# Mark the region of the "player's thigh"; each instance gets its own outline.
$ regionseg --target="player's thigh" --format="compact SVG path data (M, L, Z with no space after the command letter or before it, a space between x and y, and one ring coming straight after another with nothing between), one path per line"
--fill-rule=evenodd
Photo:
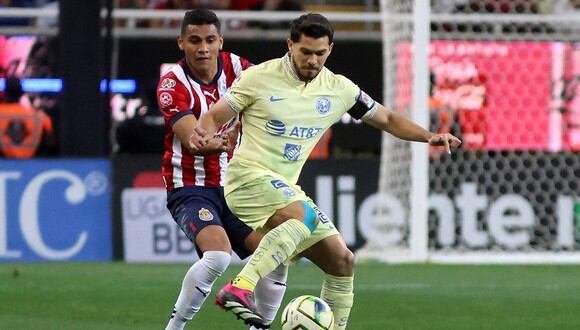
M292 219L296 219L302 221L305 217L306 212L302 201L295 201L280 209L276 210L274 214L269 218L265 225L268 230L274 228L282 223L287 220Z
M349 250L340 234L335 234L319 241L302 252L300 255L309 259L326 273L336 276L352 276L354 269L354 254Z
M223 227L220 201L219 197L221 192L219 190L203 189L184 189L168 196L168 208L174 220L189 240L195 244L197 253L201 257L204 251L220 251L231 252L231 246L225 231Z
M226 207L225 211L222 218L222 222L226 233L230 242L232 249L242 260L251 255L257 247L262 236L238 218Z
M300 200L310 200L299 187L290 185L279 179L270 176L266 176L257 179L245 184L226 194L226 198L227 204L232 212L240 219L255 230L265 232L271 229L265 226L268 219L270 219L277 211L285 208L289 205L294 204L301 207L299 203Z

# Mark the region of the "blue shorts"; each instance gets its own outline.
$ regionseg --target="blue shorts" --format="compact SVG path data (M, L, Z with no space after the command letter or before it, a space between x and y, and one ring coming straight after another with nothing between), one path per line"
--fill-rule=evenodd
M233 251L243 260L252 253L245 248L244 241L248 235L252 232L252 229L239 219L231 212L226 203L222 187L212 187L196 186L194 187L182 187L167 192L167 206L174 220L189 239L191 242L195 243L195 238L200 231L207 226L212 225L217 225L223 227L232 246ZM202 252L196 249L198 256L202 258Z

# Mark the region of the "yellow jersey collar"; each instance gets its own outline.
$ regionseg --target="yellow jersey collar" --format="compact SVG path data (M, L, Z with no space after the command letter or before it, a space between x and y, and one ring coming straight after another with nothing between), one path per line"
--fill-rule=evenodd
M311 80L305 82L301 80L291 60L291 57L290 52L287 52L283 58L283 62L288 72L293 78L302 83L309 83L315 80L319 76L321 72L317 75Z
M290 52L287 52L283 58L283 62L289 74L295 79L299 81L300 81L300 77L299 76L296 72L291 61L291 57Z

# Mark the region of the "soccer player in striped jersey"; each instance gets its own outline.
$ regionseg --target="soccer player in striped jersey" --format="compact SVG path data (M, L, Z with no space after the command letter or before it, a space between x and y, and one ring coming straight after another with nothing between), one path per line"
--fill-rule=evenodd
M224 199L223 186L226 168L238 141L238 122L236 118L221 127L218 132L205 147L194 151L189 148L188 142L199 117L210 110L212 105L224 94L241 72L251 66L249 61L234 54L222 50L223 38L220 32L220 21L212 11L205 9L194 9L185 14L177 41L179 47L186 56L161 77L157 89L158 105L164 117L166 128L162 166L162 174L167 190L167 206L176 222L189 239L195 244L200 260L194 263L185 275L179 295L166 329L183 329L187 321L191 320L201 307L211 290L213 283L229 266L232 248L242 260L250 255L256 248L262 236L253 230L231 213ZM260 283L256 295L257 307L263 315L268 315L266 325L272 322L279 307L285 290L287 266L280 266Z
M438 134L430 132L403 116L376 102L347 77L333 73L324 65L333 48L333 28L324 16L312 13L301 16L292 22L287 54L281 58L268 61L247 69L211 111L201 117L190 142L193 149L203 147L223 123L242 114L243 140L230 163L225 184L225 195L232 212L254 229L268 231L239 275L218 293L216 303L221 307L238 315L254 314L258 322L261 316L252 301L257 283L270 272L295 257L305 256L326 272L320 296L332 307L335 321L334 330L345 330L353 303L354 257L332 222L296 184L302 168L312 150L325 131L346 113L372 126L405 140L422 142L446 147L448 152L462 142L451 134Z

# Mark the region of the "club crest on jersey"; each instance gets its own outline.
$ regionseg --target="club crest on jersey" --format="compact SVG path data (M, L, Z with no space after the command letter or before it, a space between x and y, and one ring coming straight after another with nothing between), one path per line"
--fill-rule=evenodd
M210 221L213 220L214 216L213 215L209 210L205 208L201 208L198 212L198 217L199 215L200 220L206 221Z
M319 97L316 101L316 108L317 112L323 115L327 114L330 110L331 106L331 102L329 98L325 96L321 96L323 97Z
M209 210L204 207L202 207L197 213L198 216L199 214L199 219L205 221L212 221L213 219L213 215Z
M162 106L168 106L172 104L173 102L173 100L171 94L166 92L164 92L159 95L159 101Z
M176 81L172 79L168 78L165 78L161 83L160 85L160 89L158 89L164 91L168 90L172 90L174 89L172 88L176 86Z
M283 157L288 160L292 161L296 161L299 159L300 155L301 145L298 145L287 143L284 148L284 153Z

